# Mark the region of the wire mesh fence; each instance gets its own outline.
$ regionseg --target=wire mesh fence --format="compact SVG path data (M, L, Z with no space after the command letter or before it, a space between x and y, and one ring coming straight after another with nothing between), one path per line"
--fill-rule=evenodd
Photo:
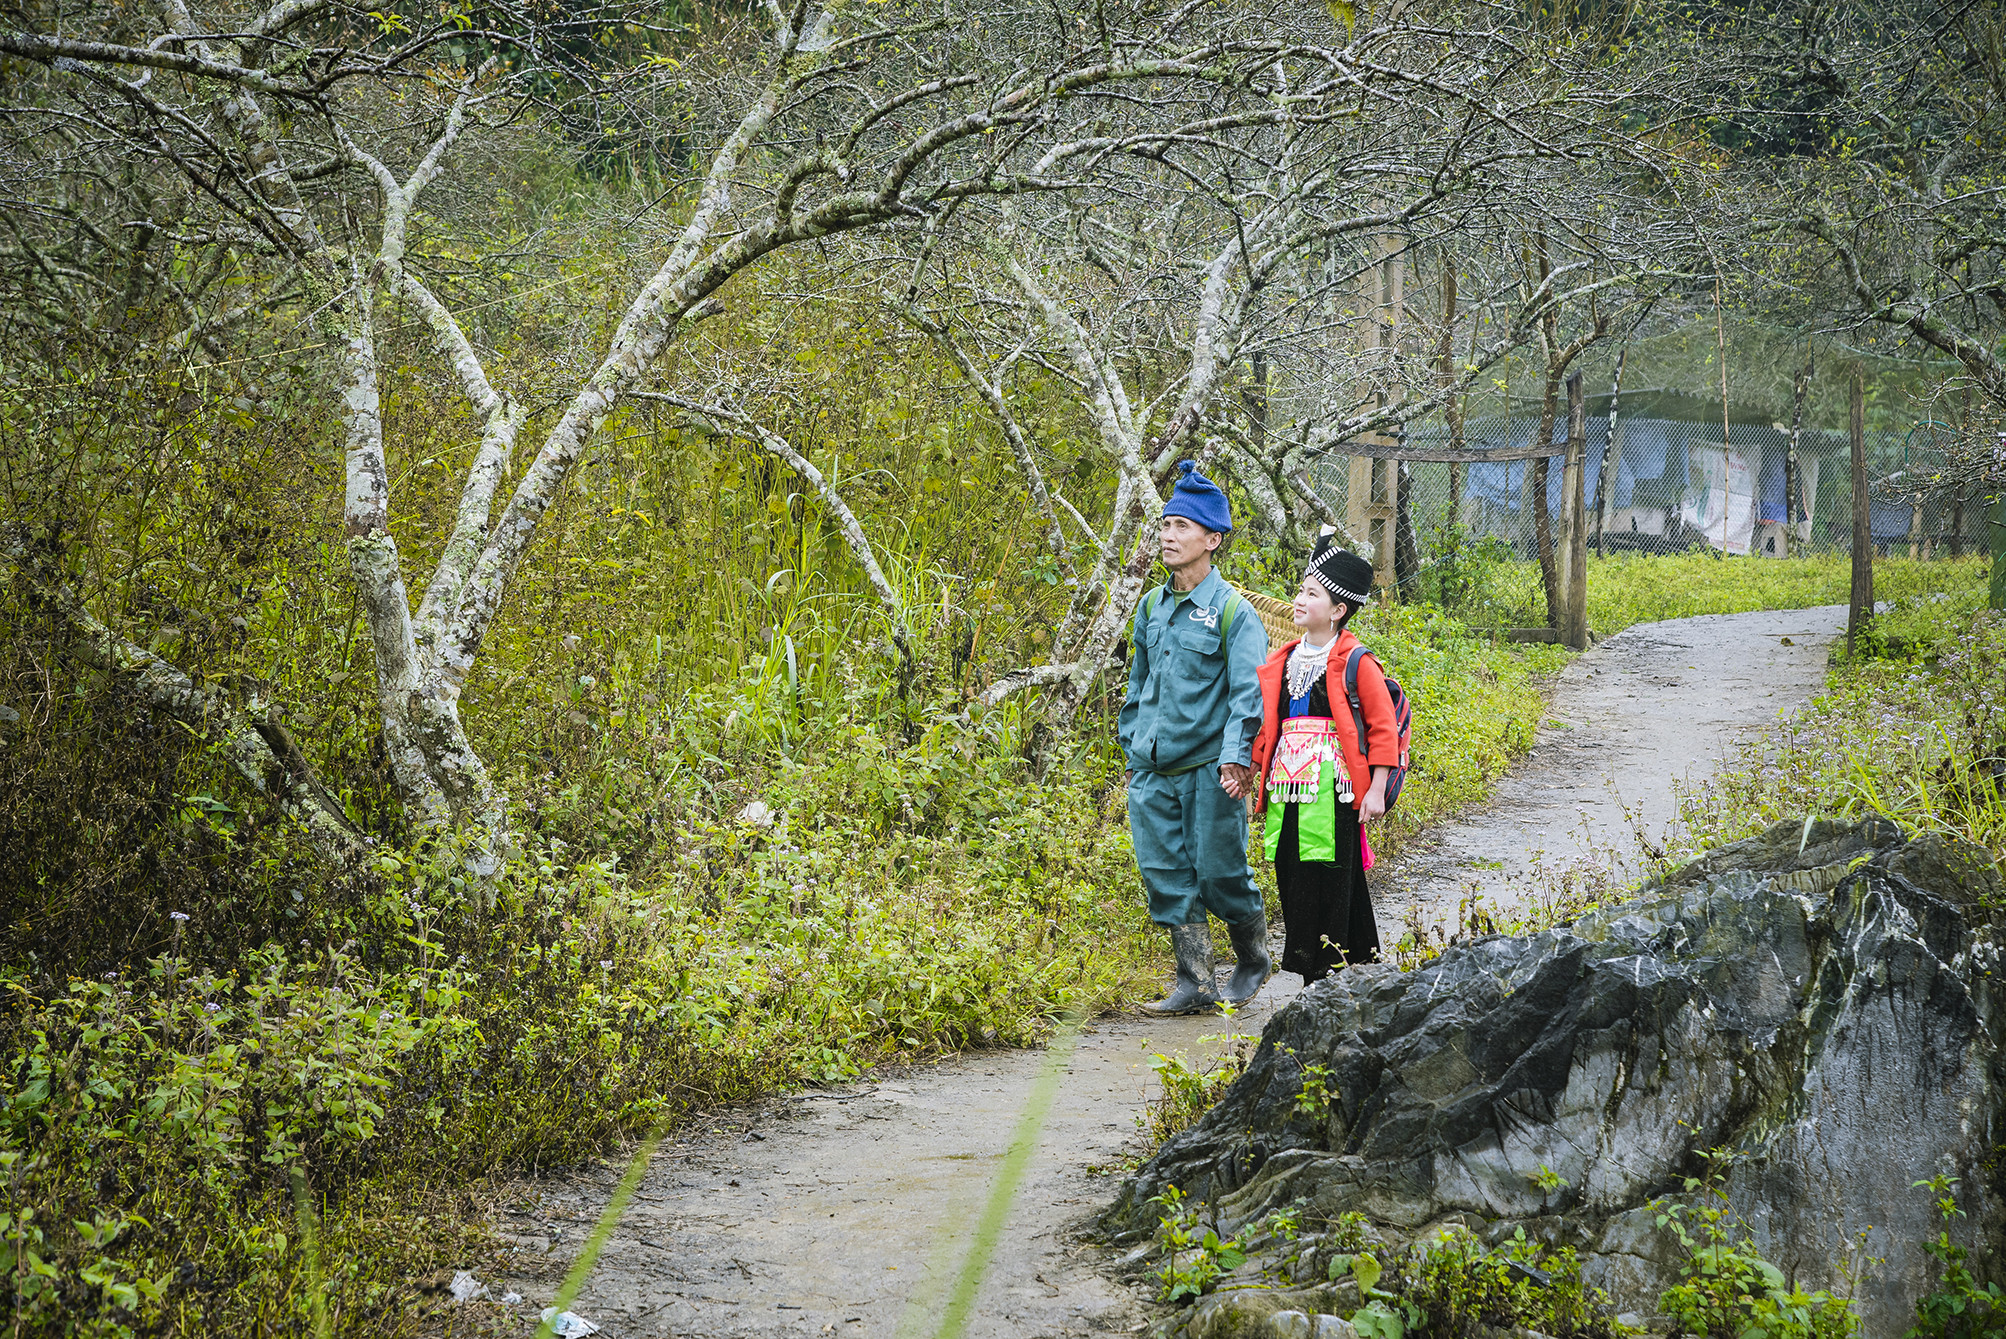
M1851 550L1853 527L1849 432L1805 427L1793 435L1789 427L1729 408L1724 421L1720 401L1670 390L1622 395L1612 422L1609 396L1589 398L1583 487L1589 551L1671 553L1702 551L1769 558ZM1542 498L1538 464L1525 458L1463 463L1331 455L1313 465L1308 480L1374 554L1375 565L1406 592L1430 565L1479 547L1500 557L1536 561L1538 510L1543 504L1553 536L1560 533L1564 469L1560 455L1548 459ZM1950 447L1948 426L1922 420L1900 431L1870 429L1864 434L1871 534L1877 551L1925 559L1955 557L1984 549L1990 490L1948 487L1940 480ZM1467 451L1525 451L1539 433L1537 405L1466 421L1457 446ZM1452 444L1445 424L1418 424L1399 440L1400 449L1439 452ZM1564 447L1567 429L1564 411L1554 425L1552 444Z

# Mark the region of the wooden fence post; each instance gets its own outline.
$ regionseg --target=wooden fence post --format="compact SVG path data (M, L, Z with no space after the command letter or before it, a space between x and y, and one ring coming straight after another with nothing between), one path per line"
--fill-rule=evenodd
M1568 401L1568 434L1562 484L1563 530L1564 540L1561 550L1562 641L1574 650L1586 650L1588 643L1585 603L1587 571L1584 485L1586 440L1585 401L1582 373L1577 372L1566 381Z
M1868 480L1864 440L1864 370L1856 365L1852 371L1850 405L1851 468L1853 495L1851 585L1846 640L1848 657L1854 655L1858 634L1873 614L1872 541Z

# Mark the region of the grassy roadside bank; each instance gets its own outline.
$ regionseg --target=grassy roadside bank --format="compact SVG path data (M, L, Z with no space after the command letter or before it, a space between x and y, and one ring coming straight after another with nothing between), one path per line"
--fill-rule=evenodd
M1836 553L1787 559L1719 558L1702 553L1660 557L1626 554L1591 561L1588 597L1589 626L1605 636L1637 623L1702 615L1847 604L1850 592L1850 557ZM1894 603L1944 592L1982 602L1990 566L1984 557L1928 560L1893 557L1874 560L1876 602Z
M1589 559L1587 605L1589 627L1606 637L1634 624L1693 616L1846 604L1850 589L1850 557L1824 553L1779 560L1694 553L1664 556L1623 553ZM1544 626L1546 616L1537 563L1515 560L1500 546L1470 545L1423 570L1420 586L1426 596L1474 627L1489 629ZM1988 560L1977 556L1923 561L1902 556L1875 559L1875 597L1884 602L1940 592L1983 592L1989 571Z
M1749 742L1709 785L1681 793L1680 816L1684 847L1680 857L1749 835L1782 818L1813 814L1854 819L1877 813L1893 819L1911 834L1933 832L1958 836L1990 850L2006 873L2006 617L1984 607L1981 589L1908 596L1878 618L1859 657L1834 666L1826 693L1771 739Z

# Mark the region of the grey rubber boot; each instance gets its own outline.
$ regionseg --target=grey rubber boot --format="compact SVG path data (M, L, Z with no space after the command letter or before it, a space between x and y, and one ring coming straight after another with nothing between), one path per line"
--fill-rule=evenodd
M1236 965L1224 993L1225 1002L1237 1008L1251 1000L1272 973L1272 964L1268 949L1268 928L1266 916L1263 910L1247 921L1228 927L1236 958Z
M1170 927L1177 966L1175 983L1165 999L1141 1006L1145 1013L1162 1016L1198 1013L1215 1008L1219 1002L1214 975L1214 962L1208 923Z

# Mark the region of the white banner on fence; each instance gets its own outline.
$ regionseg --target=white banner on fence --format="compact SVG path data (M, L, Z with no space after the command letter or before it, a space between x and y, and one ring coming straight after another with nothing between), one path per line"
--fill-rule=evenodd
M1732 554L1747 555L1752 549L1756 508L1754 468L1745 451L1697 442L1688 448L1688 485L1681 502L1681 519L1715 547Z

